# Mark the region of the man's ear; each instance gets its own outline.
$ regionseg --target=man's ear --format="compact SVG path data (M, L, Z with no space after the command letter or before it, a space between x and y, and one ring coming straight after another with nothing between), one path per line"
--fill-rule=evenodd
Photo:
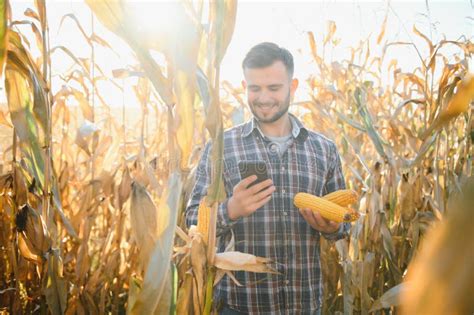
M243 79L241 83L244 90L246 90L247 86L245 79L244 81Z

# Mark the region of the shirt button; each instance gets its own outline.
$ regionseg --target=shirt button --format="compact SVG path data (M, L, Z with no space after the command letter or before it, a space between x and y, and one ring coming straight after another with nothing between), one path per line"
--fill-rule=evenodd
M285 285L287 285L291 282L289 280L285 280L284 284L285 282Z
M284 189L282 189L281 192L284 193L287 191Z
M285 216L289 215L288 214L288 212L284 211L283 214Z
M283 167L282 166L281 171L285 171L285 167Z

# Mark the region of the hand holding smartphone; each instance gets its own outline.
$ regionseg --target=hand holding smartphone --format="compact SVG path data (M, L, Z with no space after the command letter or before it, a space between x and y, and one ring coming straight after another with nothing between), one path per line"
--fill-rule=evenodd
M241 177L241 181L242 180L249 177L249 176L256 175L257 179L248 186L249 187L262 182L268 179L270 179L269 178L265 162L261 161L240 161L238 165Z
M233 188L233 194L230 198L227 205L227 209L230 220L235 220L241 217L245 217L250 215L269 201L273 192L275 191L275 187L268 174L266 164L262 161L241 161L239 164L239 169L241 177L241 181ZM256 180L253 176L256 176Z

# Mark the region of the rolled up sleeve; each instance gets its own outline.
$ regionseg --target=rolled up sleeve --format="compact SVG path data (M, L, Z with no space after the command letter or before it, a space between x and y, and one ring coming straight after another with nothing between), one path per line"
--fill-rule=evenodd
M186 224L189 228L192 225L197 225L198 211L200 200L207 195L207 191L211 180L211 150L212 146L211 142L208 142L204 149L197 167L195 177L195 182L189 199L186 208ZM228 198L218 206L217 217L217 234L219 234L223 231L228 229L239 220L231 220L228 215L227 206L229 198Z
M335 144L334 143L331 147L330 155L332 158L331 166L329 170L325 185L325 195L338 190L346 189L345 181L344 176L342 170L341 160ZM320 234L328 240L335 241L344 238L348 234L352 224L346 222L346 223L341 224L339 230L333 233L322 233Z

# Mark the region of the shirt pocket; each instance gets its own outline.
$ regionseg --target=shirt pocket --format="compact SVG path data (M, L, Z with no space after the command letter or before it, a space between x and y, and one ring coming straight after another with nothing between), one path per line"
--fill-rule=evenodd
M307 159L299 163L298 167L299 175L299 188L298 192L303 192L312 194L317 196L321 196L326 181L327 175L328 166L320 159L308 157Z

